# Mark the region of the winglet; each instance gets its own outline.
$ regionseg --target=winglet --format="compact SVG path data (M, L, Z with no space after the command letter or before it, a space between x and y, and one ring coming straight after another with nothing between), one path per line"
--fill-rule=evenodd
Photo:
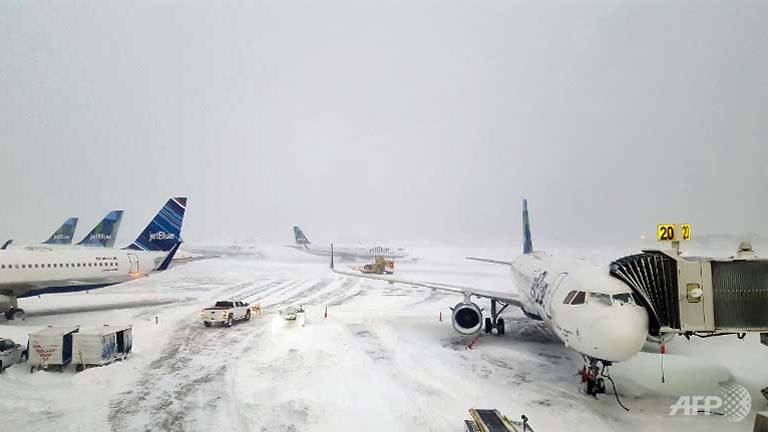
M330 269L335 271L334 262L334 247L332 242L330 245Z
M6 250L8 247L13 241L13 239L9 239L4 243L2 247L0 247L0 250Z

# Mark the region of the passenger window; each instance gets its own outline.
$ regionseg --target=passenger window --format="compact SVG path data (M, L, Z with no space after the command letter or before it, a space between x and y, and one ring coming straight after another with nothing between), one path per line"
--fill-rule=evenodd
M573 305L580 305L585 303L586 297L586 293L583 291L579 291L574 297L570 304Z
M570 304L577 292L575 291L570 291L564 300L563 303L566 304Z
M612 306L611 296L608 294L591 292L589 296L590 304L592 303L604 306Z
M620 293L622 294L617 294L613 295L614 304L622 305L626 304L630 304L631 305L635 304L631 293Z

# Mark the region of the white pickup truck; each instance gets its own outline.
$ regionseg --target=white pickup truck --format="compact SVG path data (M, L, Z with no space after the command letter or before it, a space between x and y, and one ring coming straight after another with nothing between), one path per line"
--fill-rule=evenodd
M26 348L13 342L12 340L0 338L0 374L6 368L11 366L14 364L26 361L27 353Z
M251 310L249 304L245 302L235 301L217 301L214 306L202 310L201 315L204 326L209 327L215 323L223 324L227 327L231 327L235 321L248 321L251 317Z

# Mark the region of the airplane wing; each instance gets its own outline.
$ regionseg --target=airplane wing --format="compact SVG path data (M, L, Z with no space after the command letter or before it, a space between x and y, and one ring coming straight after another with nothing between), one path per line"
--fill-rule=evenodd
M447 284L435 282L406 280L379 275L341 270L336 269L334 265L334 260L333 245L331 245L331 253L330 268L332 272L339 274L353 277L385 281L391 283L395 283L423 287L432 289L485 298L518 307L522 307L522 301L517 297L508 293L499 292L479 289L473 287L451 284Z
M510 261L504 261L485 258L475 257L465 257L466 259L471 260L482 262L497 264L502 265L506 265L511 266L513 263Z

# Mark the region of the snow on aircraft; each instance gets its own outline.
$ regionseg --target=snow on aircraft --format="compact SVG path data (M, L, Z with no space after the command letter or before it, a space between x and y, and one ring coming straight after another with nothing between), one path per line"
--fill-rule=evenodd
M522 217L524 242L522 255L511 261L504 261L482 258L471 258L476 260L509 266L516 290L492 291L457 285L423 281L413 281L376 275L335 270L331 252L331 271L342 275L386 281L457 293L464 297L452 310L452 322L455 330L464 335L472 335L484 330L487 335L495 329L498 336L505 333L505 322L499 316L509 305L519 307L527 317L544 323L567 347L581 353L585 360L585 366L582 371L587 393L594 395L605 392L604 376L613 363L630 359L640 352L648 336L649 320L647 310L637 302L631 287L610 275L608 266L597 266L584 261L557 258L533 249L526 199L524 200ZM472 297L490 299L490 316L483 321L483 310Z
M24 319L25 313L18 307L17 299L47 294L83 291L110 286L148 275L153 272L166 270L181 243L181 229L187 202L186 197L177 197L168 200L166 204L132 243L123 249L115 249L95 247L45 248L24 248L0 250L0 312L4 312L7 319L12 320Z
M381 246L362 246L347 247L335 248L334 253L339 257L351 260L369 260L377 257L381 257L389 259L398 259L408 257L407 251L403 248L393 248ZM296 244L285 246L310 254L320 256L331 256L331 249L328 247L313 245L298 226L293 226Z

